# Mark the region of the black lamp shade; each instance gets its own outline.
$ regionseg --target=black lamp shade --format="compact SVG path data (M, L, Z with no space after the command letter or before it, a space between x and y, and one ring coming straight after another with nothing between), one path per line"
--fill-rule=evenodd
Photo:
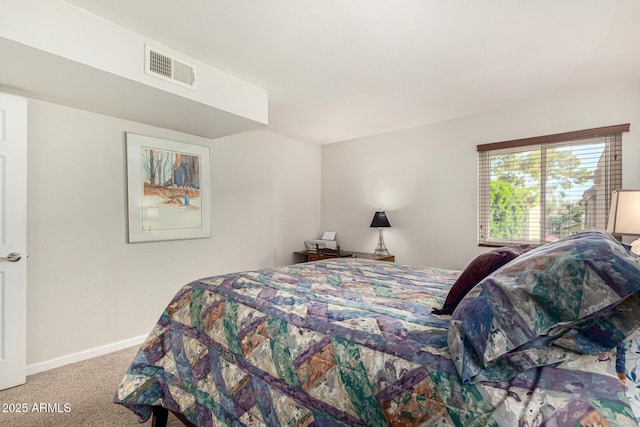
M387 227L391 227L391 226L384 211L377 211L375 213L372 221L370 227L374 228Z

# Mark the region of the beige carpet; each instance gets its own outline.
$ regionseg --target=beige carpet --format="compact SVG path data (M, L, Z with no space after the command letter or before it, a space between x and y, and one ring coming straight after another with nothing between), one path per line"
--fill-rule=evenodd
M27 384L6 390L0 391L0 426L22 427L31 426L67 426L71 427L82 426L140 426L137 415L125 408L112 402L119 383L137 351L137 346L103 356L54 369L27 377ZM27 413L4 412L11 409L11 404L26 404ZM182 423L170 413L168 426L182 426ZM36 412L41 406L57 412ZM145 425L150 426L152 422L148 421Z

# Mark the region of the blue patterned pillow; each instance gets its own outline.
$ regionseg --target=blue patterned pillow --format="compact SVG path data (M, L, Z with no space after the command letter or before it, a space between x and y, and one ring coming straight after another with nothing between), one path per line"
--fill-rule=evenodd
M452 314L448 340L451 353L457 369L465 383L474 383L478 381L505 381L530 368L560 362L573 357L578 353L595 354L610 350L640 327L640 265L619 242L608 235L596 232L584 232L537 248L517 258L495 274L486 278L467 295Z

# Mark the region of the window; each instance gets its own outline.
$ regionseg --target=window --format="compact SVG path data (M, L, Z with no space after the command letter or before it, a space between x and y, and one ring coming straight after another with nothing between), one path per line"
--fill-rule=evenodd
M524 243L538 244L552 241L585 230L605 230L612 191L622 187L621 146L621 134L629 130L629 124L488 144L478 145L479 159L479 241L481 245L502 245Z

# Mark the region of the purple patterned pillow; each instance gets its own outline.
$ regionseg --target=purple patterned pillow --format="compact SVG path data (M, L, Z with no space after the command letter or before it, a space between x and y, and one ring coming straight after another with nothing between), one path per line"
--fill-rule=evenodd
M532 249L532 246L519 246L515 247L503 247L497 248L476 257L465 269L458 278L450 290L448 294L442 309L433 309L433 314L451 314L463 298L475 285L495 271L520 255Z
M452 359L463 382L467 384L482 381L498 382L507 381L528 369L573 360L580 354L593 355L610 351L640 328L640 265L613 236L589 230L541 246L514 260L486 278L469 292L454 311L449 322L448 344Z

